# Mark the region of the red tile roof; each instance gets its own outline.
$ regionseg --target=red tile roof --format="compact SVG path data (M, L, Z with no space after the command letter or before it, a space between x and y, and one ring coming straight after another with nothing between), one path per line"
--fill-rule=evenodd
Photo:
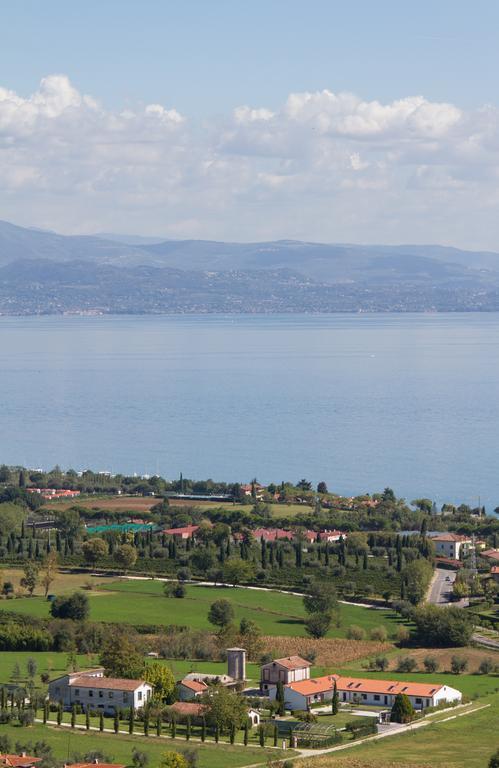
M331 675L318 678L313 678L289 684L287 687L305 696L310 696L318 693L322 693L333 690L335 680L338 691L351 691L357 693L387 694L394 695L402 693L412 696L430 698L444 686L438 684L418 683L357 678L344 677L336 675Z
M499 550L497 549L490 549L480 553L480 556L492 559L496 559L499 560Z
M9 766L13 768L22 768L26 767L28 768L34 764L40 762L43 758L24 755L0 754L0 765Z
M166 534L173 535L181 536L183 535L192 536L195 532L199 530L199 525L189 525L182 527L166 529L162 532Z
M202 715L207 709L206 705L201 704L193 702L175 702L170 709L176 713L180 715L197 717Z
M126 768L123 764L106 763L98 761L88 762L78 763L66 764L66 768L94 768L97 764L101 768Z
M116 678L83 675L72 680L69 684L71 687L82 688L89 688L105 690L135 691L136 689L145 684L149 685L143 680L135 680Z
M196 692L203 692L207 690L208 686L202 681L194 680L186 678L180 681L180 684Z
M297 655L291 655L293 656L277 659L276 658L273 662L269 662L269 664L277 664L289 670L294 670L311 667L312 666L310 662Z
M452 533L443 533L431 536L432 541L455 542L467 542L471 543L472 539L468 536Z

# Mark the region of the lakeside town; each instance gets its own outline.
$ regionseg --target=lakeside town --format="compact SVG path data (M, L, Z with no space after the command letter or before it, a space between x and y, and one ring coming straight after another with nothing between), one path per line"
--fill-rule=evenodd
M399 500L392 490L346 498L304 479L295 484L225 483L115 475L105 472L46 471L0 466L0 650L0 763L24 768L92 765L178 768L223 765L314 766L322 755L372 749L372 743L400 745L409 733L465 717L476 728L484 708L499 707L499 520L481 508L444 504L439 510L431 499Z

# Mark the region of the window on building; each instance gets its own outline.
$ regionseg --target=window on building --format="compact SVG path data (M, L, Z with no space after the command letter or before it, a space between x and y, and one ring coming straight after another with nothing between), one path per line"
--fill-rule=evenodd
M114 695L113 691L109 691L108 694L108 698L111 699L115 696Z
M123 695L123 702L128 702L128 693L124 692Z
M88 694L89 697L93 697L93 690L91 689L89 689Z
M140 690L138 693L138 701L142 701L142 693Z
M415 700L417 704L421 704L422 703L422 699L418 697Z
M374 695L374 700L376 701L380 701L380 695Z
M103 698L104 694L102 690L98 690L100 691L98 692L99 698Z
M75 696L79 696L80 695L80 691L79 689L75 689L74 694L75 692Z
M362 699L365 700L367 699L367 694L362 693L364 694L362 694Z

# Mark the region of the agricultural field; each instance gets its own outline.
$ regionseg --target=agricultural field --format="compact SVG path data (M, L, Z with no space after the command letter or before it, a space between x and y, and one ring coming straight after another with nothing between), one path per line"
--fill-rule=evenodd
M90 620L148 625L184 625L194 629L213 629L206 618L210 605L215 599L226 598L233 603L236 621L244 617L256 621L263 634L274 636L291 636L304 637L306 633L304 624L305 612L301 596L276 592L239 588L188 585L185 599L168 598L163 595L164 583L157 580L121 580L105 582L101 579L95 590L87 591L90 601ZM331 628L328 637L345 637L349 625L353 624L363 627L367 633L375 627L385 627L389 636L394 636L401 619L392 611L342 604L340 608L340 626ZM0 601L0 611L12 611L41 618L49 616L49 604L42 596ZM72 591L64 585L63 592Z
M271 756L275 759L284 754L279 750L263 749L259 747L241 747L228 745L204 744L192 740L188 743L183 739L173 740L167 737L159 739L155 736L143 737L121 733L117 735L92 731L88 732L62 727L37 724L29 728L22 728L16 725L0 725L0 736L7 736L13 744L18 741L24 744L44 740L50 745L56 758L61 761L65 761L75 753L83 754L90 751L99 750L113 761L132 766L132 751L134 747L148 753L151 766L158 766L163 752L195 749L198 753L198 768L237 768L258 763L265 763Z
M464 715L465 710L446 713L436 722L405 734L357 745L351 750L330 754L300 762L301 768L376 768L485 768L492 753L499 748L499 733L496 726L499 716L499 694L482 699L476 703L476 711Z
M83 587L95 587L107 578L106 577L96 576L88 572L76 573L71 573L61 570L55 574L55 578L50 588L50 592L57 594L70 592ZM18 568L2 567L0 570L0 578L2 582L11 581L16 591L20 586L20 581L23 577L24 573L22 569ZM35 595L41 596L42 591L40 585L35 591ZM0 608L3 604L4 603L0 603Z

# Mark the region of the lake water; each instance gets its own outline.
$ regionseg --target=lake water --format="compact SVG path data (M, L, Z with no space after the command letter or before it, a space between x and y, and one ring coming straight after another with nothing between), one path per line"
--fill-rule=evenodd
M499 504L498 469L499 421L499 314L443 314L439 315L373 315L198 317L96 317L0 318L0 462L48 468L56 464L66 467L179 476L247 481L256 476L261 482L301 479L326 480L330 488L346 494L380 490L388 484L408 499L424 495L442 501L462 501L476 505L479 495L489 511Z

